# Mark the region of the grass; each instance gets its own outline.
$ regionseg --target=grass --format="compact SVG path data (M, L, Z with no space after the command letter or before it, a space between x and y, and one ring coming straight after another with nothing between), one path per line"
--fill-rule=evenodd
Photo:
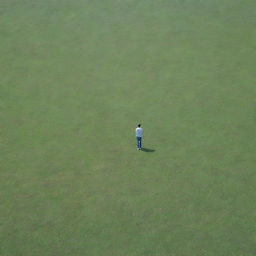
M43 1L21 0L0 0L0 77L1 159L0 186L1 199L0 212L0 256L63 256L67 255L110 256L252 256L256 254L255 155L256 151L255 128L256 113L255 102L255 15L256 5L254 1L224 0L143 1L125 0L88 1L48 0ZM139 121L144 127L143 145L147 150L137 152L133 130Z

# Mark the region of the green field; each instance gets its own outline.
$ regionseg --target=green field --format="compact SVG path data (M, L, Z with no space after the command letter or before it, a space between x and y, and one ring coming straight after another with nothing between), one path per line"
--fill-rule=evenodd
M255 75L256 57L256 0L250 0L57 0L0 0L0 158L0 256L256 256L256 79ZM134 130L139 121L144 129L143 147L146 151L137 151Z

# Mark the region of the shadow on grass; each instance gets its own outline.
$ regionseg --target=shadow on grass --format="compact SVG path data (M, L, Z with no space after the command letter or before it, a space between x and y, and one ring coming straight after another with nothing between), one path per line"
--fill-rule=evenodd
M153 149L145 148L141 148L141 151L149 153L155 152L155 150Z

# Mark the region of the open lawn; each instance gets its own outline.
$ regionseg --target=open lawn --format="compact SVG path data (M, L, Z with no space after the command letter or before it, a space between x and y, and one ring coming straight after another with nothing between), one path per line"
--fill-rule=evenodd
M0 119L1 123L0 220L0 256L256 256L256 251L256 85L255 71L256 59L256 1L251 0L75 0L0 0ZM143 147L147 150L137 152L134 129L139 121L144 129Z

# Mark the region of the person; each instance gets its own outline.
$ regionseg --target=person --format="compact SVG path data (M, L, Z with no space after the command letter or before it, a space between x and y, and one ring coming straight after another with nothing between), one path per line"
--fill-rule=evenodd
M137 146L137 150L141 150L142 146L142 139L143 129L141 128L141 124L138 124L137 128L136 129L136 134Z

